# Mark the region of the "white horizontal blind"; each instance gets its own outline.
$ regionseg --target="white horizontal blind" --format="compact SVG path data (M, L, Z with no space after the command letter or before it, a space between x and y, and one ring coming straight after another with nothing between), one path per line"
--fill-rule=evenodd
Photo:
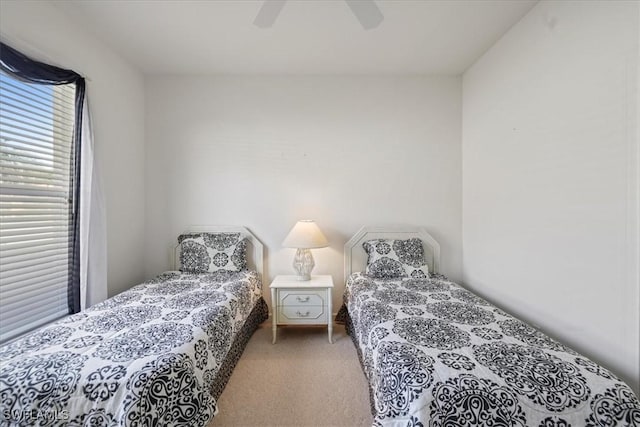
M74 154L72 141L75 116L74 104L75 84L55 86L26 83L0 72L0 343L69 313L67 291L72 221L70 207L71 161Z

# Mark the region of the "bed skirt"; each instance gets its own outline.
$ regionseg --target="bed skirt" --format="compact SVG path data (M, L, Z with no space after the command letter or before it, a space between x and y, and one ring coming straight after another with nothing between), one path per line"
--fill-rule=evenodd
M345 303L342 305L336 315L335 320L336 323L344 325L346 333L350 336L352 341L354 344L363 373L366 378L366 373L363 356L355 334L353 332L353 324ZM377 412L375 406L374 393L372 385L367 377L367 383L369 391L370 409L372 415L375 419Z
M224 360L221 365L213 384L211 391L212 395L217 401L230 378L232 373L246 346L251 337L260 324L268 318L268 307L262 296L257 302L232 344Z

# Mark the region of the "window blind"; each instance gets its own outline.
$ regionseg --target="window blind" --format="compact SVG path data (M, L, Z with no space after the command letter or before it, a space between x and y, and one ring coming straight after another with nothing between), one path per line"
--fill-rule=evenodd
M0 342L4 342L32 329L68 314L68 280L73 227L72 208L72 195L73 135L75 116L75 84L49 85L26 83L0 71Z

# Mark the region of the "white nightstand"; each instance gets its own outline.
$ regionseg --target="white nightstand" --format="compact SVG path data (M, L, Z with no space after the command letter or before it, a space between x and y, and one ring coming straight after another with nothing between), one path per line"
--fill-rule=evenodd
M275 277L270 286L271 291L273 316L272 323L272 344L276 343L277 325L307 325L326 324L328 328L328 334L329 342L332 343L332 297L333 281L331 275L313 275L309 281L299 281L295 275L280 275Z

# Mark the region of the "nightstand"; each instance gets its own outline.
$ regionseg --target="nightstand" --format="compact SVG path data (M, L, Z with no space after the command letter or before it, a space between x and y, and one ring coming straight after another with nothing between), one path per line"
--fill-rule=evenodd
M331 275L313 275L309 281L299 281L295 275L277 275L270 286L272 301L272 344L276 343L277 325L309 325L326 324L328 329L328 339L332 344L332 297L333 281Z

